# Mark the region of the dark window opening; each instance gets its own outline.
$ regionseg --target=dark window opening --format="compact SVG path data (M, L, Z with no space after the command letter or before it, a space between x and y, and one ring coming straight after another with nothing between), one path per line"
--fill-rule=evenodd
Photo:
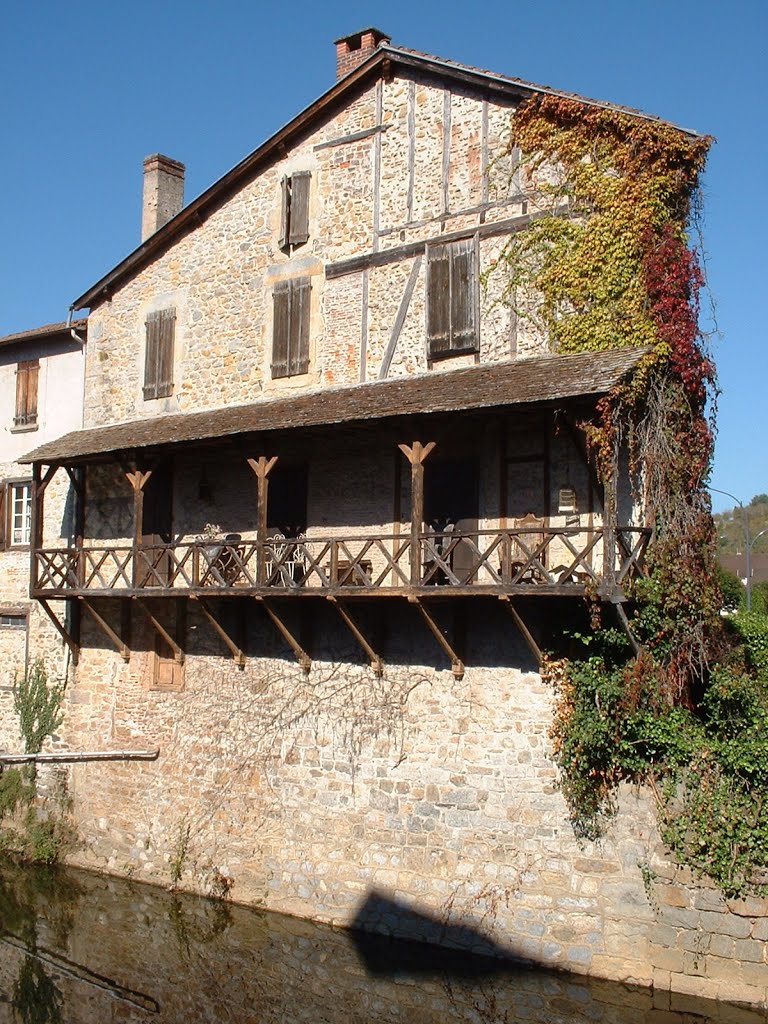
M479 517L479 466L476 459L434 459L425 463L424 490L425 523L440 532L448 525L457 526L461 523L466 530L476 530Z
M307 527L308 472L306 464L284 465L278 463L269 475L268 506L268 534L273 535L278 532L289 538L305 534Z

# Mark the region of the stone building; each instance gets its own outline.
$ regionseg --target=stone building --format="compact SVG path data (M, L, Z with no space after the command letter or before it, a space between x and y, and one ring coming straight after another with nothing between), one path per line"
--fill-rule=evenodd
M72 474L76 543L51 544L43 532L47 488L36 489L32 594L69 606L60 623L76 666L68 693L65 741L75 749L160 750L156 762L75 765L68 780L84 863L158 882L172 880L300 916L496 950L550 965L713 995L766 994L761 922L690 885L662 855L648 801L633 794L602 846L580 844L573 835L548 746L552 694L538 673L541 646L593 595L620 603L627 578L641 571L647 532L626 473L615 495L606 494L587 458L582 423L594 415L596 402L636 367L642 349L557 355L543 332L517 320L492 269L510 236L532 219L518 154L508 151L510 116L539 86L398 47L373 28L337 41L338 79L327 92L185 208L182 165L158 154L145 161L144 241L73 304L89 311L83 429L37 448L30 456L38 482ZM643 887L651 868L659 882L655 911ZM735 941L746 954L735 968Z
M77 320L70 324L58 323L0 338L0 403L4 420L0 434L0 748L16 749L19 740L17 726L12 710L12 688L15 675L22 674L30 660L43 656L54 674L65 678L67 670L63 641L40 604L30 600L29 590L32 484L30 466L19 461L34 443L47 442L81 425L85 334L86 320ZM52 543L71 543L72 523L67 484L60 479L50 493L46 534ZM64 613L62 602L54 602L60 618Z

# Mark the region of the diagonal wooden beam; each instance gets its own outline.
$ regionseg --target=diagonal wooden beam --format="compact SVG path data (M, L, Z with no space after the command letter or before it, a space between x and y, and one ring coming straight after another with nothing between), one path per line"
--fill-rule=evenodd
M184 652L177 641L152 613L144 602L138 598L134 598L135 603L159 635L163 638L174 653L174 660L180 665L184 663L185 657Z
M93 607L89 601L81 597L82 604L100 628L115 646L125 662L130 661L130 650L128 646L106 621Z
M327 599L338 611L340 616L347 626L368 658L375 675L381 678L384 672L383 661L373 648L343 603L335 595L328 595Z
M239 669L243 669L246 662L246 658L243 651L227 632L224 627L214 615L207 601L199 598L198 603L201 610L208 621L223 641L231 653L233 658Z
M261 605L272 622L293 651L304 673L309 674L312 662L310 657L288 627L268 601L261 596L254 594L254 599Z
M443 650L449 658L452 664L452 670L454 677L458 680L463 678L465 670L464 663L447 639L444 632L420 599L414 596L409 596L408 601L416 606L421 614L426 624Z
M537 661L540 668L543 663L544 655L530 631L518 611L509 595L500 595L500 599L510 614Z
M38 599L39 603L59 633L71 652L73 664L77 666L79 659L80 645L65 627L56 614L51 608L46 600L42 599Z

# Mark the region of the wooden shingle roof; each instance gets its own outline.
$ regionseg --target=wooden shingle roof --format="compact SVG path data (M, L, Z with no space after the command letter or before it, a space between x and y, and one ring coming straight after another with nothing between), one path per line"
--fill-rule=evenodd
M644 348L626 348L595 352L548 356L410 376L343 387L317 389L289 397L260 400L252 403L202 411L174 414L75 431L35 449L20 461L45 463L101 460L121 452L158 449L225 437L376 420L413 415L552 403L560 400L605 394L632 370L649 350Z

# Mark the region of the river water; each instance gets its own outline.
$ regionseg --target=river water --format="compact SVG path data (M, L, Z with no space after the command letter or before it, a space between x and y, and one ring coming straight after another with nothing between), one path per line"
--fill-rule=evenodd
M22 1024L78 1024L226 1022L230 1024L434 1024L583 1024L728 1024L764 1021L763 1015L680 996L549 972L335 929L296 919L81 872L19 869L0 862L0 1023Z

